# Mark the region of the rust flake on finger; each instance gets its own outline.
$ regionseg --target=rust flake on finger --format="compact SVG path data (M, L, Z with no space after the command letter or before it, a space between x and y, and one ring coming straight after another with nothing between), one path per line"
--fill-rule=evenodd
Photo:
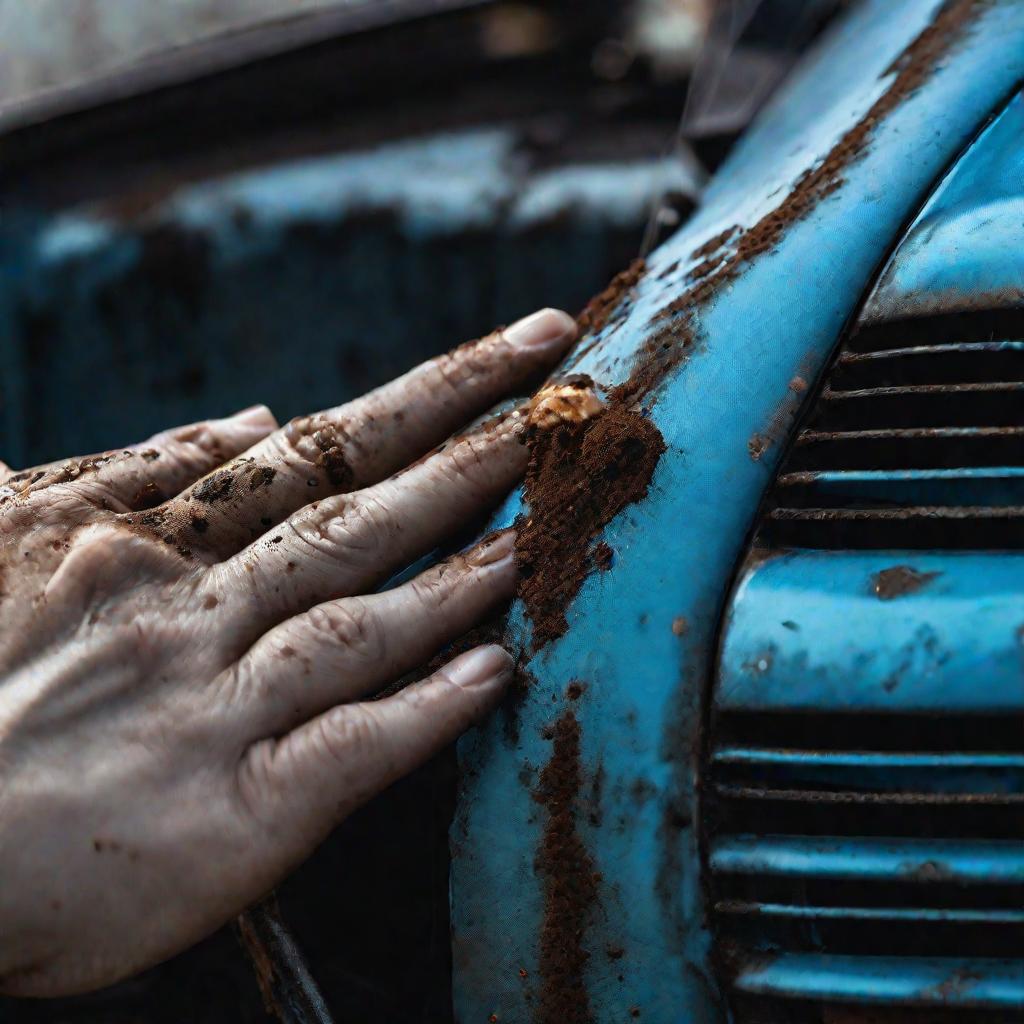
M539 391L530 403L529 412L529 422L531 426L543 429L550 429L562 423L581 423L600 414L605 407L595 390L591 378L585 375L577 375L562 381L554 382Z
M335 427L328 424L315 431L312 435L313 442L319 450L319 454L315 460L316 464L326 475L330 483L336 487L346 490L351 488L354 478L354 472L344 452Z
M235 484L235 474L229 469L223 469L210 474L193 489L190 496L193 500L209 504L226 501L233 495Z

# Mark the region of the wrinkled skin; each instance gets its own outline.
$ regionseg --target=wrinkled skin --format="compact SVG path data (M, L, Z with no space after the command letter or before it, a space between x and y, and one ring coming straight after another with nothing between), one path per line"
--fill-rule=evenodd
M0 477L0 993L40 996L78 993L108 984L168 957L224 924L299 864L345 815L450 742L501 698L512 660L499 646L476 647L426 679L376 701L369 699L479 621L514 592L513 536L502 533L394 588L378 591L384 580L475 520L513 485L524 469L523 416L514 413L431 450L454 430L557 361L573 339L573 322L563 313L546 311L439 359L352 404L278 427L262 406L233 417L169 431L131 449Z

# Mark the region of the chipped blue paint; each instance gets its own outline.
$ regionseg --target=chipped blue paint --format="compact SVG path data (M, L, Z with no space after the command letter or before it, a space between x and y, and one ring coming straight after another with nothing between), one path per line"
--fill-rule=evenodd
M521 1023L535 1018L544 891L533 864L545 818L530 794L551 752L544 730L566 709L566 684L581 679L587 690L573 706L581 724L583 765L588 787L599 774L604 786L578 817L578 828L601 874L600 904L583 939L590 956L584 982L598 1024L626 1019L633 1006L645 1020L702 1022L726 1019L711 976L697 837L696 758L719 613L762 495L777 468L780 449L803 400L792 379L815 380L882 259L940 175L1024 74L1024 7L1004 3L988 9L933 76L879 126L864 154L844 171L845 184L788 231L776 249L751 264L708 305L695 311L698 340L687 361L666 377L650 415L668 444L645 501L625 510L604 532L616 555L612 570L591 576L568 609L569 632L527 661L535 681L518 711L497 719L462 741L463 789L453 829L452 915L456 1019L463 1024L488 1017ZM859 8L761 118L710 188L697 216L653 255L622 322L605 330L597 345L570 364L607 387L626 379L632 358L657 329L651 318L684 289L697 247L732 224L750 225L775 207L792 185L865 113L886 85L885 69L939 7L933 0L894 5L876 0ZM530 630L517 606L510 621L525 650ZM755 432L771 439L768 448L752 459L747 444ZM507 524L522 507L513 499L498 520Z
M881 839L790 836L734 836L713 843L710 852L711 868L717 872L767 876L825 879L851 879L863 881L900 881L926 885L938 880L964 885L1024 885L1024 845L1016 841L941 839Z
M905 958L899 972L892 972L892 959L883 957L824 956L811 954L787 954L742 972L735 983L740 990L755 995L874 1004L945 1007L964 1009L1018 1010L1024 1002L1024 976L1018 961L979 958L951 964L943 959Z
M789 552L755 567L741 580L730 610L714 704L720 710L770 711L979 712L1021 714L1024 710L1021 581L1024 577L1024 556L1004 553L828 552ZM879 598L879 573L907 568L918 574L919 587L888 599Z

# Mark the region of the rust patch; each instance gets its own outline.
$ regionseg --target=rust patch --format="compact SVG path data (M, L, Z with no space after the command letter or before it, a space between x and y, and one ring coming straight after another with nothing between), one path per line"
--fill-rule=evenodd
M845 180L844 171L861 157L878 126L926 81L955 43L961 39L972 21L985 7L987 0L946 0L931 23L906 48L884 74L894 74L893 80L862 118L839 139L821 162L803 172L784 199L748 229L730 228L695 249L691 258L703 261L690 274L688 288L655 316L655 322L679 314L686 315L678 328L679 339L687 346L693 339L692 310L715 296L751 262L761 255L774 249L790 226L808 216L822 201L841 187Z
M609 321L623 300L637 284L646 271L646 262L642 259L636 259L623 271L616 275L603 291L591 299L583 310L577 317L577 325L581 336L585 333L598 333Z
M237 934L241 944L247 953L253 966L258 987L267 1013L273 1016L279 1016L281 1008L278 1003L275 993L275 986L277 982L277 973L270 953L255 926L250 914L244 913L236 919Z
M522 574L519 592L533 625L533 650L564 634L567 628L566 610L594 564L589 543L621 510L645 496L656 465L666 448L659 432L645 416L614 403L594 418L581 422L560 423L555 429L530 431L526 439L531 452L524 485L530 516L518 525L516 559Z
M594 1017L582 976L590 954L583 948L583 937L598 897L599 874L576 829L576 807L582 783L580 759L580 726L572 710L564 712L554 726L552 755L541 775L533 798L547 809L548 817L535 867L544 882L545 911L540 939L539 966L542 982L536 1024L593 1024Z
M606 542L602 541L593 547L592 558L594 566L601 571L609 571L614 561L614 551Z
M759 433L754 433L748 441L747 446L750 457L753 461L759 461L770 445L770 439Z
M701 260L706 259L721 250L741 229L738 224L733 224L718 234L713 236L691 253L691 259Z
M922 573L908 565L899 565L878 572L872 576L872 590L880 600L890 600L918 592L940 576L941 572Z

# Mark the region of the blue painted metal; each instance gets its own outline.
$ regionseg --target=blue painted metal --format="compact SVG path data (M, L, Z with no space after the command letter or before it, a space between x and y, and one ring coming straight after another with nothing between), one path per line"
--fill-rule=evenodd
M712 758L716 779L728 786L797 790L820 789L830 792L902 793L908 801L918 794L979 794L995 800L999 794L1024 800L1024 754L990 753L905 753L725 748L716 750Z
M952 469L836 470L787 474L779 477L779 488L794 486L805 487L813 498L828 506L865 499L901 505L985 506L1009 505L1024 506L1024 466L972 467Z
M1024 97L1017 96L957 165L924 207L880 279L879 285L864 308L863 319L867 325L883 320L964 310L965 306L974 309L1024 305L1024 252L1020 244L1020 226L1024 213L1024 148L1019 144L1024 132Z
M1019 962L994 959L974 959L954 963L938 958L907 958L901 962L899 972L893 972L890 958L827 956L808 954L786 954L768 962L745 970L734 980L737 989L754 995L875 1004L881 1003L908 1006L937 1006L964 1009L1018 1010L1024 1002L1024 972Z
M870 532L842 535L857 551L756 550L748 558L726 615L714 704L715 722L724 731L743 719L745 737L780 721L790 749L729 742L712 751L710 793L729 824L707 842L718 927L748 950L730 984L739 993L780 999L982 1008L1001 1021L1003 1012L1024 1010L1024 964L1011 937L1021 915L1016 889L1024 882L1024 851L1017 818L1024 793L1022 745L991 725L997 716L1024 712L1020 554L991 551L929 552L881 550ZM911 517L923 524L943 519L975 520L973 532L960 535L978 548L994 547L980 520L1021 516L1023 472L1020 464L986 465L992 458L959 442L980 437L1000 438L1000 458L1016 458L1007 441L1021 432L1012 404L989 410L970 396L1020 391L1019 342L994 340L988 330L1016 329L1011 320L930 318L1021 307L1019 238L1024 185L1023 113L1019 96L989 126L947 175L891 258L847 348L841 353L812 421L823 443L891 442L885 470L832 468L784 473L771 497L770 521L796 521L786 543L829 543L827 533L802 533L798 522ZM843 467L850 457L837 448L810 465ZM981 960L973 943L1017 959ZM842 433L829 436L827 424L842 406ZM927 439L934 447L917 469L924 450L907 442ZM812 906L796 906L805 887L813 887ZM971 324L972 341L948 341ZM779 835L753 831L774 819ZM919 344L899 347L902 332ZM884 829L915 838L878 836Z
M569 680L587 684L574 709L581 725L587 807L576 825L601 874L600 903L582 940L590 955L584 979L595 1021L622 1021L633 1006L649 1021L719 1022L726 1016L711 977L697 832L696 760L717 622L733 570L803 395L793 379L816 380L879 263L937 178L1024 73L1024 8L1012 3L985 8L970 33L921 87L876 128L869 147L845 170L843 186L790 227L775 249L752 262L714 300L692 311L698 339L685 363L666 376L650 415L668 444L647 497L608 525L604 539L616 552L612 569L590 578L568 610L569 632L527 661L534 680L509 730L508 716L483 727L459 744L465 782L452 831L452 913L456 1019L464 1024L495 1014L498 1020L529 1021L536 1001L539 937L544 911L543 886L533 867L545 816L530 794L552 749L545 730L564 711ZM625 379L632 358L664 323L651 318L684 290L696 248L734 223L748 227L764 216L865 112L885 86L887 67L937 10L935 0L898 4L865 3L762 117L710 189L696 218L654 254L624 318L570 364L608 387ZM526 650L529 627L517 605L509 621ZM496 521L508 523L523 509L513 495ZM755 458L747 444L755 434L770 440ZM609 946L623 953L613 961L604 954Z
M928 885L938 881L967 885L1024 885L1024 844L1014 841L943 839L891 839L790 836L733 836L711 843L710 864L715 872L787 877L892 881Z
M959 908L941 909L923 907L905 908L899 907L819 906L807 904L789 904L758 902L720 901L715 905L716 912L740 915L750 915L789 919L886 922L910 922L972 924L1000 924L1013 925L1024 924L1024 910L1009 910L1003 909L981 910Z
M978 712L1020 714L1024 711L1021 581L1024 577L1024 557L1016 554L975 553L809 552L789 553L755 566L740 582L730 610L714 703L719 710L775 711ZM905 566L920 574L917 583L911 580L906 593L887 599L879 595L879 574Z

